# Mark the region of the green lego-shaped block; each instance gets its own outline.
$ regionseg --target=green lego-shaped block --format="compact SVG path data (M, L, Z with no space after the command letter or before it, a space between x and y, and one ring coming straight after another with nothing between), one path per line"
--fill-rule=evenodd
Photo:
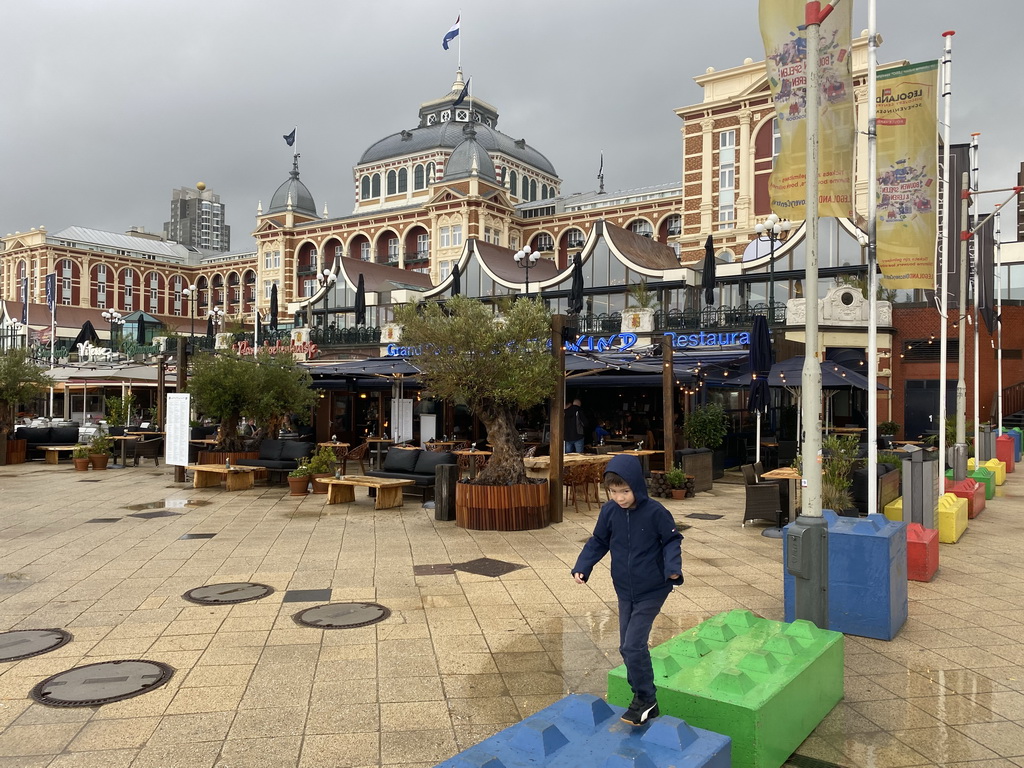
M651 652L661 713L684 719L689 724L731 737L732 741L732 765L736 768L779 768L843 697L844 639L842 633L820 629L804 619L788 623L758 618L748 610L736 610L718 615L656 647ZM627 707L634 696L626 679L624 664L608 672L608 702Z
M996 486L1001 486L1006 482L1007 467L1006 463L996 458L981 462L980 467L987 469L993 473ZM969 473L973 473L976 470L975 459L972 457L968 459L968 464L967 468Z
M973 479L977 482L985 486L985 492L986 500L990 500L994 498L996 485L994 473L984 465L968 472L966 476ZM945 475L947 479L953 479L953 470L949 469Z

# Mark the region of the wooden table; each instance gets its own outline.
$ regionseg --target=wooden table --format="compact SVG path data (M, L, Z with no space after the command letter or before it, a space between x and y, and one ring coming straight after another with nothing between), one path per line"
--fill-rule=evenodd
M438 446L449 449L461 443L464 443L468 441L454 441L430 440L424 444L427 450L435 450Z
M451 452L457 456L478 457L482 456L485 457L493 455L491 451L463 449ZM468 463L469 477L471 479L475 478L477 461L473 460Z
M43 446L44 453L45 463L55 465L59 463L59 454L63 451L73 451L80 446L72 445L65 445L61 446Z
M796 505L797 497L797 482L802 480L801 474L795 469L791 467L783 467L765 472L761 475L762 479L783 481L787 482L788 488L788 502L786 512L786 519L783 523L783 525L793 520L798 513Z
M617 451L611 452L611 455L629 455L636 456L640 461L642 466L644 477L650 477L650 456L663 453L664 452L650 449L635 450Z
M376 488L375 510L403 507L403 487L416 484L413 480L382 478L357 475L350 476L346 475L341 478L326 478L320 481L328 486L328 504L335 504L353 502L355 498L354 488L358 486Z
M527 476L534 478L545 478L549 477L550 461L550 456L534 457L524 458L524 465L527 470ZM565 454L563 458L563 467L568 465L597 463L606 464L611 458L611 454Z
M251 467L234 466L228 467L218 464L201 464L197 465L187 465L186 469L193 471L193 488L201 488L219 486L222 476L224 477L226 490L231 491L245 490L253 487L255 468Z

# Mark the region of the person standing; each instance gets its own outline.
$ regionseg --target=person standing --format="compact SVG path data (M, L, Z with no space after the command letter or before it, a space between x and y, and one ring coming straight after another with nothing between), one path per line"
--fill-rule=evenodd
M673 587L682 584L681 544L682 538L671 515L663 505L649 497L641 463L635 456L621 454L611 458L604 476L604 482L610 498L601 509L593 534L582 550L572 570L574 580L581 585L587 582L595 565L610 551L612 581L618 600L620 650L634 698L621 720L635 726L640 726L659 715L653 669L648 643L652 625Z
M577 398L565 407L564 418L564 429L565 453L583 453L586 430L586 424L581 405L581 400Z

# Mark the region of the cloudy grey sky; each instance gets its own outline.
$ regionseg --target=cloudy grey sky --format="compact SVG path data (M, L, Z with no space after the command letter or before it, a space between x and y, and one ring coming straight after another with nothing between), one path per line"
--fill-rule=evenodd
M36 0L5 4L0 103L5 117L0 144L0 233L46 225L53 232L72 224L122 232L135 225L158 232L169 215L171 189L203 181L226 202L234 250L249 247L258 200L266 204L291 167L291 152L281 137L297 124L302 177L321 210L326 200L332 217L352 212L352 167L366 148L380 137L417 125L418 104L448 92L457 66L457 50L442 51L441 38L462 10L462 69L473 78L473 93L499 109L499 129L536 147L552 161L567 193L595 188L600 151L604 149L606 186L614 190L679 180L681 148L676 108L700 102L703 94L692 78L710 66L720 70L763 57L755 0L520 0L514 3L458 0ZM982 188L1011 186L1023 159L1017 50L1024 9L1017 0L878 0L878 28L884 39L879 61L941 59L943 30L954 29L953 142L965 142L979 130ZM854 0L854 34L867 27L867 0ZM1004 240L1013 232L1012 218L1003 224Z

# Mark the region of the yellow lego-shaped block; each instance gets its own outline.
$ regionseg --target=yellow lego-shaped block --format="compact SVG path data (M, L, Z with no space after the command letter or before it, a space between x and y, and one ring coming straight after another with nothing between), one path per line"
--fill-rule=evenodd
M885 505L884 510L884 516L889 520L896 522L903 522L903 501L901 496Z
M992 471L995 477L995 482L998 487L1004 484L1006 479L1006 463L995 458L994 458L982 463L981 466L987 468Z
M938 535L940 543L956 543L968 526L968 507L967 500L946 492L939 498L936 509L936 518L938 522Z

